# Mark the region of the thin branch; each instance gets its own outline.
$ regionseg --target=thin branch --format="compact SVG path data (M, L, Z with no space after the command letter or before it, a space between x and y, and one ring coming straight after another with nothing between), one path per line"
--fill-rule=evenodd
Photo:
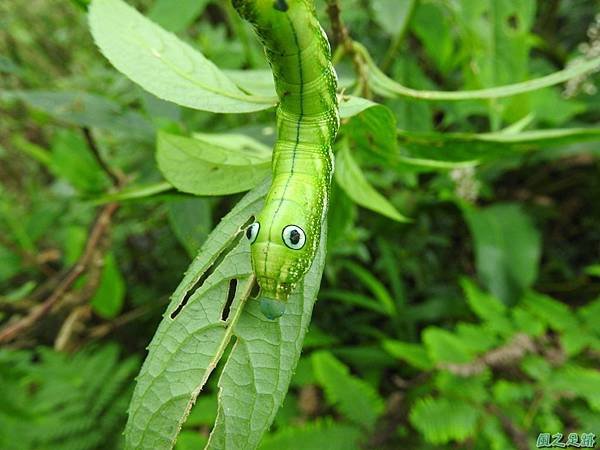
M44 275L49 276L54 275L56 271L51 267L46 264L48 257L41 258L42 254L38 257L32 253L23 248L16 244L11 241L4 236L0 235L0 244L7 248L18 256L20 256L25 264L36 268L40 270Z
M92 154L102 169L108 176L112 182L115 187L120 187L123 183L124 180L122 175L113 170L104 160L101 155L98 147L89 127L82 127L83 133L89 148Z
M368 81L368 66L362 54L356 50L356 47L341 16L341 9L339 0L327 0L327 12L332 28L335 43L338 48L342 48L344 53L346 53L351 59L358 78L359 88L363 96L367 98L371 97Z
M0 331L0 343L8 342L32 326L49 312L61 299L68 291L79 277L85 272L92 262L97 248L108 230L112 217L119 207L118 203L110 203L104 207L98 215L91 229L83 254L75 264L71 267L50 296L42 303L31 310L28 315L18 321L8 325Z

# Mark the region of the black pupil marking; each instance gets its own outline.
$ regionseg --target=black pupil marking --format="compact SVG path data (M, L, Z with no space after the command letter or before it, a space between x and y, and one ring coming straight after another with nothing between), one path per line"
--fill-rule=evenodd
M288 9L288 5L286 1L284 0L276 0L273 5L273 7L277 10L284 12L286 12Z
M289 237L290 241L293 245L297 245L299 243L301 236L299 232L295 229L294 229L290 231L290 233Z
M246 236L249 241L252 238L253 226L251 226L247 228L246 232Z

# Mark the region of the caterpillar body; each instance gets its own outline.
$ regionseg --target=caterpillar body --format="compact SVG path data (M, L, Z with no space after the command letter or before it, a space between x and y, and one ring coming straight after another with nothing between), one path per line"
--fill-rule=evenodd
M288 296L309 269L315 257L321 234L321 227L327 213L333 165L332 145L339 127L338 103L336 94L337 78L331 62L331 52L328 40L317 19L313 0L233 0L234 7L243 18L251 23L263 46L272 70L279 102L276 113L278 134L272 157L272 184L266 198L264 207L253 224L245 232L251 243L252 267L260 288L260 305L262 313L271 320L283 315Z

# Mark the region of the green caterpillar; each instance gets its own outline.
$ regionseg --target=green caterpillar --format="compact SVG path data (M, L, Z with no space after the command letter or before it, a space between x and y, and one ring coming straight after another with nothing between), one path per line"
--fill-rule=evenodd
M322 224L327 212L333 165L332 145L339 127L338 103L336 94L337 78L331 62L331 52L328 40L317 19L313 0L233 0L233 5L241 16L252 24L265 49L266 56L272 69L277 93L280 101L277 110L277 122L278 138L274 148L272 163L273 179L264 207L257 219L245 232L251 243L252 265L260 290L260 307L266 318L273 319L282 316L289 295L311 266L319 244Z

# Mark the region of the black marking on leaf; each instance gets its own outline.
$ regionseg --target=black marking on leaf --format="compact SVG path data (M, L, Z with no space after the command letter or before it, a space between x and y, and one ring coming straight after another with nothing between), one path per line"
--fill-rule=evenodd
M230 244L223 248L214 261L198 279L194 285L186 293L182 301L170 315L171 319L175 319L181 312L188 302L190 297L199 289L202 287L205 282L214 272L233 248L235 248L239 243L243 235L245 230L250 224L254 222L255 217L251 216L238 230Z
M222 312L221 316L221 320L225 321L228 319L231 307L235 298L237 287L237 283L238 285L237 279L231 279L229 284L228 291L227 299Z
M289 7L286 1L287 0L275 0L274 4L273 5L274 9L284 12L286 12L287 11Z

